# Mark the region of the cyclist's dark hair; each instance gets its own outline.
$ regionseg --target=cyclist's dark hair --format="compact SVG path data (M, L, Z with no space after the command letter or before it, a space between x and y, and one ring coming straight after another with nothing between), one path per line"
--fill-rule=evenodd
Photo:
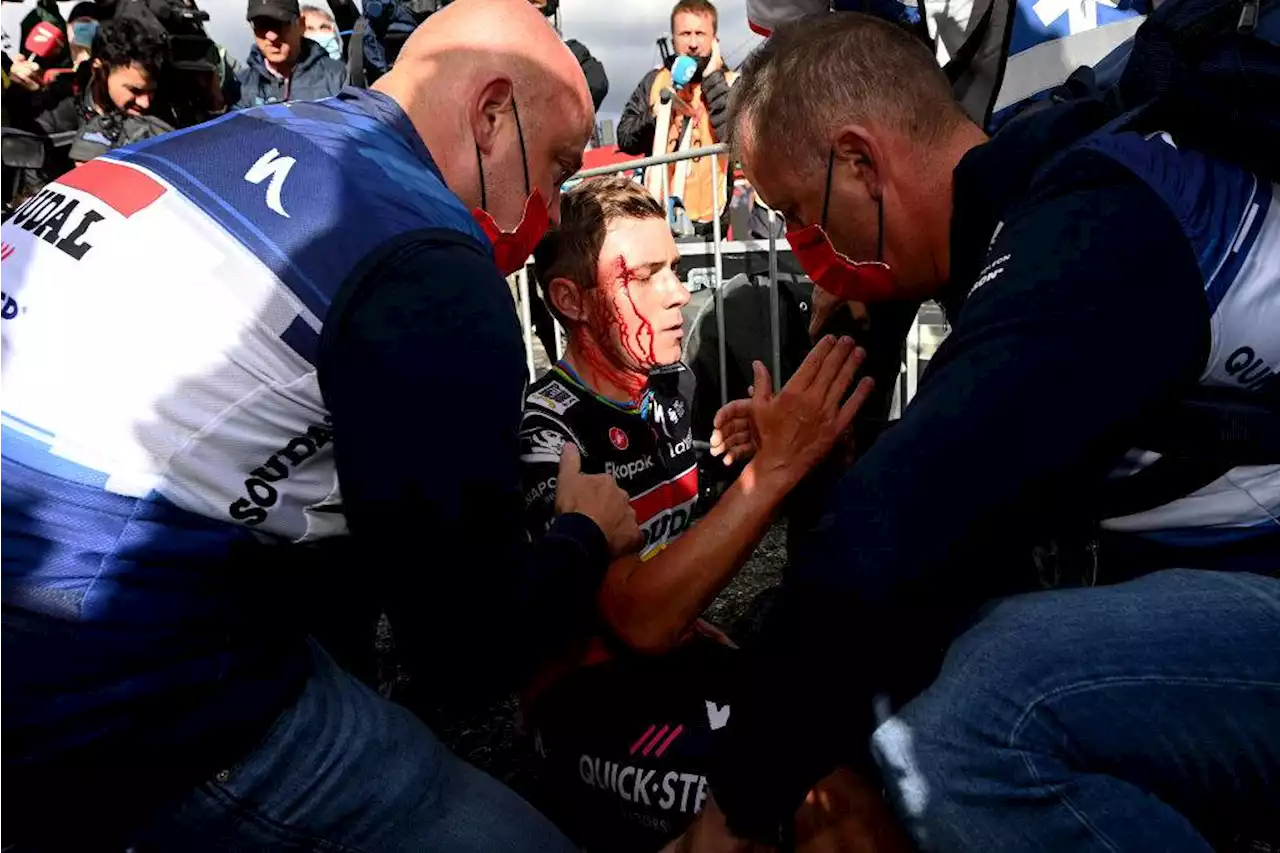
M127 16L101 23L92 45L92 58L101 61L107 70L137 64L147 71L153 77L158 77L169 58L169 44L167 35L160 33L133 17Z

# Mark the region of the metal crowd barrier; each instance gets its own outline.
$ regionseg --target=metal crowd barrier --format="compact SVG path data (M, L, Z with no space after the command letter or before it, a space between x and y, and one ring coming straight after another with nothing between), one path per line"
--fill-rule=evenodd
M893 405L893 416L897 416L915 393L918 377L940 338L922 316L927 312L923 309L915 319L909 335ZM778 241L773 227L776 213L766 207L769 224L768 247L768 281L770 348L770 365L775 392L779 389L782 380L780 314L778 295ZM622 163L583 170L570 177L565 183L569 185L588 178L614 174L701 157L711 157L711 175L718 173L718 158L726 154L727 145L718 144L677 153L640 158ZM728 403L728 376L723 281L722 235L719 216L713 219L714 284L721 404ZM531 292L526 266L513 276L524 334L526 360L531 380L536 376L533 341L535 334L532 324L530 304ZM555 322L556 353L547 355L557 360L563 353L563 329ZM719 209L720 181L712 180L712 208Z

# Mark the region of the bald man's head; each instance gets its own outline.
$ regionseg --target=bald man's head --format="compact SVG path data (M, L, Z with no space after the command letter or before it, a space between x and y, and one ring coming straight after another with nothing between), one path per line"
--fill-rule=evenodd
M393 68L372 87L393 97L405 109L453 191L471 208L484 205L502 228L510 231L519 223L529 191L540 189L552 219L558 218L560 184L580 167L583 150L595 126L592 102L580 64L529 0L455 0L418 27L402 48ZM523 160L527 162L528 186L526 190Z

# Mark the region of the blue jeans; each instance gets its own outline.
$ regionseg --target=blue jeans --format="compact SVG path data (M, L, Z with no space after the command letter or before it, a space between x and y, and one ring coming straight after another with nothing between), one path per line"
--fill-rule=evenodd
M261 743L246 757L194 791L181 807L140 834L134 849L141 851L354 851L517 851L567 853L576 849L547 819L505 786L454 757L421 721L408 711L378 695L338 667L318 646L313 646L314 671L297 702L278 718Z
M1280 815L1280 577L1170 569L1115 586L1033 593L1002 601L951 646L936 683L879 726L871 741L891 797L923 851L948 851L1178 851L1212 851L1203 834L1207 826L1244 829Z

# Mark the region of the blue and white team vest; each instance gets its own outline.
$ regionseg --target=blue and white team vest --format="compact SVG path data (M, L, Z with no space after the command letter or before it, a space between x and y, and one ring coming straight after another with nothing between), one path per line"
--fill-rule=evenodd
M1064 82L1075 69L1084 65L1095 66L1131 39L1158 0L834 0L747 0L747 15L752 29L764 35L788 21L829 10L862 12L911 27L920 27L936 47L936 57L942 66L968 51L964 80L955 93L969 115L979 125L993 118L996 126L1003 120L1002 112L1044 94Z
M1145 136L1130 132L1102 132L1085 139L1076 148L1099 152L1121 164L1156 191L1180 223L1199 263L1211 316L1210 352L1199 381L1204 386L1235 389L1260 400L1280 400L1280 235L1280 187L1243 169L1194 151L1178 149L1175 139L1164 133ZM1214 545L1262 534L1275 535L1280 526L1280 459L1277 464L1238 466L1194 493L1148 511L1104 521L1104 529L1139 534L1173 545ZM1127 476L1152 464L1159 456L1136 447L1113 476Z
M1007 24L1007 52L990 111L998 124L1002 111L1044 94L1064 82L1071 73L1081 66L1096 66L1132 38L1153 8L1153 0L1008 0L1011 7ZM996 3L996 12L1001 11L1001 3Z
M346 533L329 419L317 379L317 349L331 302L349 276L391 242L417 232L443 229L465 235L487 250L489 243L462 202L449 191L409 119L392 100L378 93L348 90L334 99L261 107L147 141L76 168L23 205L3 227L3 515L4 601L10 606L103 632L95 649L104 667L128 669L128 655L150 653L135 632L168 639L173 659L145 666L146 691L163 692L165 680L187 684L235 666L214 643L191 637L192 659L182 661L184 637L215 624L236 625L207 575L236 571L246 547L323 539ZM6 701L22 691L6 662ZM128 695L131 673L121 670L115 694ZM54 670L75 669L75 660L45 661ZM254 578L245 577L243 594L252 597Z

